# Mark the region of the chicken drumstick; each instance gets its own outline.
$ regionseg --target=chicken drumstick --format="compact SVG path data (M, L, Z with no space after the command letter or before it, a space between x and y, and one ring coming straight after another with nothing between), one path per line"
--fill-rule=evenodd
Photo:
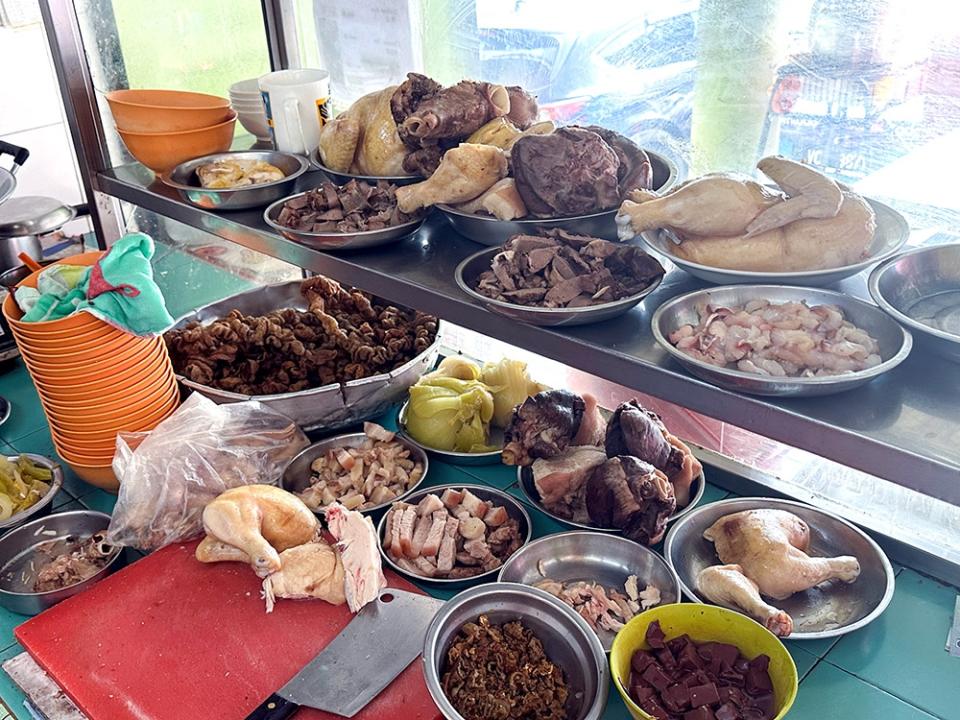
M774 634L780 637L787 637L793 631L793 620L789 614L764 602L761 598L756 584L743 574L741 566L733 564L706 567L698 574L697 581L699 589L706 598L716 603L738 607L762 624Z

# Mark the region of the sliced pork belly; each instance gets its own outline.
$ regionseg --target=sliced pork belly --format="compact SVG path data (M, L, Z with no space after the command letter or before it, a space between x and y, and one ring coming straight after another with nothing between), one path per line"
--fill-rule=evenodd
M449 516L445 508L434 512L431 516L431 526L427 538L422 546L420 554L426 557L435 557L439 550L444 534L444 530Z

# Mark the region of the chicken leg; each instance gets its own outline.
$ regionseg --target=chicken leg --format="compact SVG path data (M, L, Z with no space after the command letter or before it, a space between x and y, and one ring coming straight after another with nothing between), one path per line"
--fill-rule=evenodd
M723 563L740 565L745 575L756 584L763 595L776 599L783 599L832 579L838 579L848 583L853 582L859 576L860 566L856 557L846 556L832 558L810 557L806 553L810 540L810 529L804 521L792 513L773 509L756 509L725 515L704 532L704 537L714 543L719 557Z
M775 635L782 637L789 636L793 629L793 620L789 614L764 602L760 596L757 585L743 574L743 569L738 564L705 567L698 575L697 584L702 594L711 601L723 605L732 605L739 608L762 624Z
M412 213L421 208L440 203L456 204L471 200L479 196L508 174L506 155L497 146L463 143L444 154L439 166L432 176L422 182L398 188L396 194L399 209L405 213Z

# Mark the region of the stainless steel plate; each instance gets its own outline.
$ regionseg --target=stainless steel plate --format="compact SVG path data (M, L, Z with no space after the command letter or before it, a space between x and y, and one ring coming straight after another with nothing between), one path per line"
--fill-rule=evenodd
M842 267L811 271L785 272L769 272L743 271L712 267L688 261L673 254L674 244L667 232L662 230L642 232L641 236L646 245L692 275L715 284L739 284L762 283L808 286L823 286L832 284L863 271L870 266L889 257L901 249L908 239L910 232L909 225L903 216L892 208L878 201L865 198L874 210L876 218L876 228L874 238L867 250L867 257L862 261Z
M54 231L73 219L77 213L76 209L53 198L41 196L16 196L0 205L0 238L38 235Z
M635 575L641 590L648 584L657 587L661 593L661 604L677 603L682 599L679 578L661 556L652 550L619 536L594 532L573 531L546 536L534 541L511 556L501 569L498 578L498 582L517 583L531 586L546 578L563 582L585 581L598 583L606 588L622 589L627 577ZM598 628L597 634L605 651L609 652L616 633Z
M436 456L446 462L459 465L472 466L496 464L500 463L505 434L501 428L491 428L489 444L501 448L494 451L482 453L470 453L441 450L420 443L409 434L406 427L406 419L409 403L409 399L401 407L398 414L398 423L399 433L405 440L423 450Z
M710 565L721 564L712 543L703 538L703 532L723 516L745 510L766 508L783 510L797 515L809 525L811 537L809 555L824 557L828 556L851 555L857 557L862 572L854 583L829 582L772 604L790 614L794 622L794 631L788 638L792 640L808 640L835 637L860 629L878 617L886 608L893 596L895 581L892 566L880 547L863 532L840 517L798 502L765 498L739 498L719 501L703 507L675 524L668 533L664 547L664 555L668 563L677 573L684 593L695 602L708 602L698 594L696 579L700 571Z
M425 216L409 222L377 230L372 230L350 233L324 232L310 232L297 230L278 224L277 219L284 204L291 199L307 194L299 193L278 200L269 206L264 213L265 222L286 238L319 250L351 250L375 247L395 242L416 232L424 222Z
M270 150L249 150L247 151L216 153L182 163L168 173L161 174L160 178L163 183L175 189L183 199L194 206L210 210L225 211L248 209L265 205L290 194L298 178L310 168L306 160L296 154ZM281 180L229 189L208 189L202 187L196 172L200 166L213 162L226 159L263 161L280 169L286 176Z
M306 431L322 430L332 431L378 416L401 402L412 385L433 365L439 352L443 326L442 321L439 326L436 340L427 350L391 372L340 384L333 384L297 392L252 396L225 391L200 384L178 375L181 384L190 389L200 392L217 403L238 402L256 400L286 415ZM280 308L307 309L307 304L300 292L301 280L294 280L252 289L210 304L179 318L174 328L180 328L192 321L208 324L236 309L248 315L261 315Z
M615 534L621 532L617 529L600 527L586 523L579 523L556 514L549 510L543 505L541 497L534 482L531 468L517 466L517 474L520 488L528 500L545 514L566 526L603 533ZM672 522L692 511L702 499L706 486L705 474L701 472L700 476L696 478L691 486L691 495L689 504L677 510L668 518L668 522Z
M667 301L654 312L651 322L653 335L662 348L693 374L708 382L730 390L765 396L803 397L833 394L857 387L895 368L908 356L912 346L911 335L877 307L844 294L816 288L769 285L736 285L704 289L685 294ZM683 324L699 324L697 307L707 303L727 307L738 306L755 299L765 299L772 302L805 301L810 304L828 304L838 306L846 319L867 332L878 341L882 362L874 368L840 375L817 377L771 377L711 365L684 354L669 342L669 335Z
M644 297L656 290L662 280L662 275L637 294L616 301L586 307L570 308L541 308L510 303L486 297L474 289L480 274L490 269L493 257L500 252L500 247L483 250L468 257L459 264L455 272L455 280L462 291L491 310L507 317L533 325L550 327L582 325L604 321L624 314L642 301Z
M915 333L918 341L947 359L960 363L960 243L918 248L889 259L872 271L868 283L870 294L883 310Z
M298 493L310 485L311 465L315 459L325 454L328 450L341 447L351 448L360 446L368 437L363 433L355 433L331 437L309 445L292 459L282 474L279 484L281 488L293 493ZM418 446L403 436L397 435L395 439L410 451L412 460L421 463L423 469L421 477L402 494L390 501L360 511L364 513L373 515L387 508L394 502L402 501L419 487L426 477L429 469L429 461L426 453ZM319 516L321 511L315 511Z
M331 170L323 165L319 155L319 148L312 150L309 156L312 165L329 177L332 182L339 185L345 184L351 180L355 180L367 182L375 184L378 180L383 180L400 186L412 184L425 180L422 176L411 176L407 175L399 176L373 176L349 173L343 173Z
M0 522L0 533L8 531L33 519L50 514L55 497L62 489L64 481L64 473L59 463L45 456L29 453L23 454L36 465L50 470L52 475L48 492L33 505L25 510L15 514L6 520ZM9 403L7 403L3 417L4 422L9 415L10 409ZM8 461L15 462L19 456L7 456Z
M600 642L582 617L558 599L538 589L518 584L497 583L462 592L447 602L434 618L427 632L422 655L426 684L434 701L447 720L464 720L447 698L440 681L446 664L448 650L464 624L476 621L480 615L486 615L492 624L499 624L519 620L539 639L548 658L563 669L569 692L565 716L569 720L600 720L604 713L610 686L608 662Z
M542 230L561 228L569 232L618 241L615 219L618 209L614 208L597 213L559 218L529 218L505 221L489 216L463 212L449 205L441 204L436 206L458 233L480 244L491 246L500 246L516 234L537 234ZM678 183L678 173L675 164L665 157L647 150L653 170L653 188L659 192L665 192Z
M415 505L428 494L432 493L440 496L446 488L468 489L481 500L490 501L505 508L509 516L518 522L522 548L529 543L532 535L532 526L531 519L521 503L513 496L489 486L456 483L418 489L405 498L405 502ZM465 579L430 578L410 573L397 566L382 546L386 524L387 513L384 513L378 524L377 530L380 543L380 553L385 562L396 572L420 582L455 588L463 588L493 579L500 570L497 568Z

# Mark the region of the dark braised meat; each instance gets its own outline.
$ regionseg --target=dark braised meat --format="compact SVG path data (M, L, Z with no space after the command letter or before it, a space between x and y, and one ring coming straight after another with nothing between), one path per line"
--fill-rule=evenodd
M83 540L71 537L39 545L36 550L39 565L33 585L33 592L47 592L62 589L79 583L91 577L105 567L113 555L117 552L117 548L106 543L106 536L104 532L98 532ZM39 559L44 557L50 558L44 562Z
M285 227L306 232L324 232L349 233L381 229L415 220L416 215L408 215L398 210L395 192L396 186L381 180L375 185L355 180L351 180L341 187L326 181L319 187L285 202L277 218L277 223Z
M417 73L408 73L405 81L398 86L391 98L391 112L401 134L401 139L407 144L419 145L419 143L404 138L402 129L404 121L414 112L421 103L433 97L442 90L442 85L427 76Z
M612 130L598 126L583 126L583 129L594 132L600 136L615 152L619 160L618 175L618 185L621 199L625 198L628 192L638 188L651 190L653 182L652 164L646 152L628 138Z
M526 466L532 464L535 458L551 458L564 452L578 433L585 410L584 400L580 396L566 390L559 389L542 392L528 398L514 410L510 423L506 429L502 460L504 464Z
M611 458L594 469L587 481L585 494L587 511L592 522L600 527L622 530L625 537L645 545L653 545L661 540L666 530L667 518L676 510L676 502L672 486L665 476L654 467L633 456L620 456Z
M344 288L328 278L318 276L304 281L300 289L310 305L306 311L291 308L279 309L261 316L248 316L237 310L207 325L194 322L165 334L165 339L175 371L200 384L246 395L259 395L290 392L358 379L393 370L427 349L436 338L437 322L435 317L385 304L358 290Z
M441 140L464 139L490 120L504 114L504 109L509 103L509 96L503 86L482 82L464 80L457 84L423 96L402 121L397 121L400 136L404 143L413 148ZM404 90L402 84L394 94L400 93Z
M547 658L541 640L518 620L501 625L491 625L487 616L481 615L476 622L464 624L448 650L441 680L443 692L456 710L466 720L567 720L566 705L569 692L562 669Z
M659 416L642 406L636 399L620 404L607 426L605 444L608 456L633 455L649 463L671 477L682 469L684 456L683 452L669 443L667 439L668 431Z
M540 236L517 235L511 238L493 258L490 271L480 273L475 290L488 297L514 304L549 308L580 307L607 303L638 294L664 274L664 269L657 260L636 246L619 244L596 238L574 235L560 229L553 229Z
M510 110L506 116L519 130L524 130L531 126L537 119L539 112L537 98L524 90L519 86L508 86L506 89L510 99Z
M404 159L402 166L405 172L418 176L428 177L434 173L438 167L445 151L448 148L439 144L431 144L409 152Z
M619 160L616 153L597 133L574 127L565 127L547 135L530 135L522 137L513 145L511 152L511 166L517 189L530 213L542 217L558 217L593 213L618 206L621 200L618 182Z

